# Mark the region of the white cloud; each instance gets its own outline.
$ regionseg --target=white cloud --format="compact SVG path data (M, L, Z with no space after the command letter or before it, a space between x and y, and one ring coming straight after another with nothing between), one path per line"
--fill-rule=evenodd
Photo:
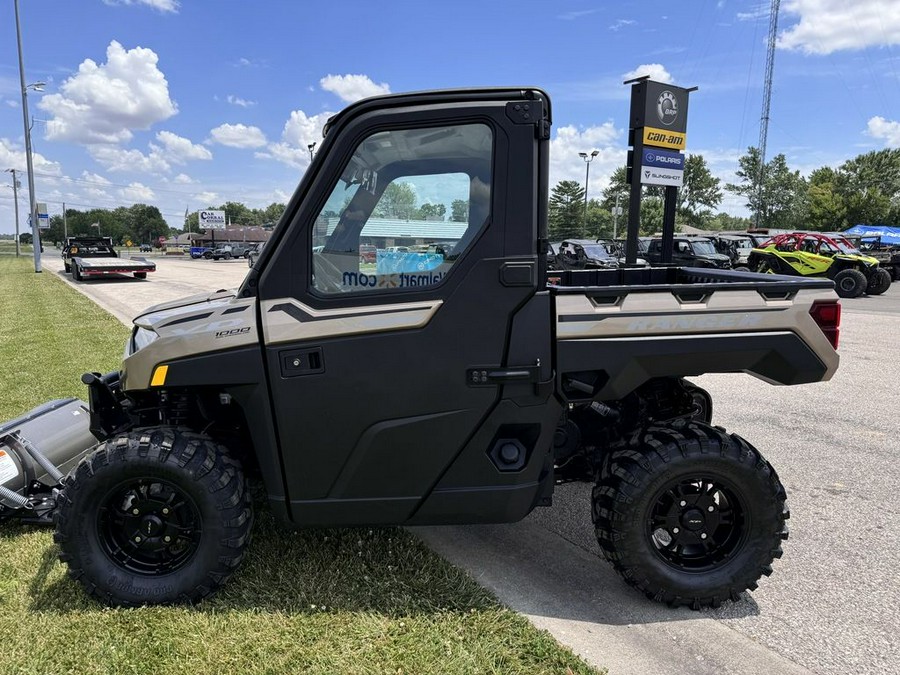
M127 188L123 188L119 190L119 195L124 201L139 202L148 202L155 199L156 196L152 189L138 182L131 182Z
M86 171L82 171L81 180L86 181L97 184L104 185L110 185L111 181L100 175L95 173L90 172L85 170Z
M103 0L105 4L112 6L119 5L145 5L163 12L169 12L176 13L181 5L177 0Z
M876 116L868 120L867 129L868 135L885 142L886 147L895 148L900 147L900 122L887 120L880 116Z
M21 180L24 186L27 180L26 170L27 162L24 149L6 138L0 137L0 172L10 167L21 171ZM34 171L45 174L50 174L58 176L62 174L60 165L56 162L49 160L39 153L32 152L32 158Z
M256 101L247 100L230 94L227 97L227 102L233 105L246 108L257 105Z
M610 31L617 32L623 27L631 25L635 25L637 23L635 20L625 19L618 19L612 24L608 27Z
M264 146L267 142L264 134L258 127L239 124L232 125L226 123L212 129L210 133L213 141L229 147L242 148L256 148Z
M91 184L82 188L85 194L89 196L93 200L110 200L112 198L106 188L112 183L103 176L84 170L81 175L80 180ZM73 194L70 198L77 199L80 195Z
M61 92L44 96L38 105L53 116L46 124L46 139L87 143L116 143L130 140L134 129L145 129L176 114L178 106L169 98L168 84L163 74L157 67L158 57L152 50L139 47L126 51L118 42L112 41L107 49L107 63L98 65L91 58L82 62L77 73L64 81L60 88Z
M162 147L150 143L151 154L157 154L169 162L177 164L182 164L190 160L212 160L212 153L204 146L192 143L189 139L181 137L169 131L160 131L156 136L157 141L162 142Z
M600 198L602 191L608 184L612 173L619 167L625 165L626 155L625 141L623 131L615 128L613 122L607 122L601 125L590 127L582 130L570 125L557 128L555 138L551 140L550 161L550 175L551 187L563 180L573 180L583 185L587 171L584 160L579 156L580 152L591 152L598 149L598 155L590 162L590 180L588 199Z
M896 0L813 0L789 0L782 7L782 11L786 14L799 16L799 21L780 34L777 44L779 48L800 50L808 54L826 55L836 51L861 49L871 46L887 46L900 44L900 14L897 10Z
M210 191L203 191L205 192L200 192L193 195L193 199L197 202L206 205L216 205L220 200L218 193Z
M183 173L181 173L174 177L173 182L180 184L192 184L197 182L189 176Z
M309 163L309 144L321 142L323 126L334 113L330 112L324 112L310 117L303 110L296 110L291 113L283 128L281 141L277 143L270 143L265 152L256 153L258 157L271 158L296 168L305 168Z
M623 80L629 80L649 75L651 80L669 84L673 83L673 79L671 75L662 64L656 63L651 64L643 64L632 70L622 75Z
M170 163L158 153L152 151L148 156L136 149L126 149L111 145L90 145L87 150L93 159L110 171L127 172L162 173L168 172L172 169Z
M7 99L3 102L8 106L14 108L20 107L19 106L19 102L13 99Z
M334 93L345 102L351 103L364 98L391 93L387 83L375 84L368 76L360 74L336 75L330 74L320 80L321 89Z

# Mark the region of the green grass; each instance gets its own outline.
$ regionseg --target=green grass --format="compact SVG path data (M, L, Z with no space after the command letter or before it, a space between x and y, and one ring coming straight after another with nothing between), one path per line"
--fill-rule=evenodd
M506 608L461 571L448 564L404 530L394 528L288 531L280 528L265 507L259 507L253 542L242 568L221 592L198 606L112 610L94 603L65 575L49 530L0 523L0 673L490 673L586 673L595 672L546 634ZM128 329L51 274L34 275L27 260L1 257L0 272L0 421L7 420L51 398L85 395L78 378L84 372L116 369Z

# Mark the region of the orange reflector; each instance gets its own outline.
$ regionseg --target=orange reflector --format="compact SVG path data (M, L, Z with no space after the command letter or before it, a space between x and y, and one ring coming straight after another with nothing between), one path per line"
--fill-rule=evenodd
M167 375L168 367L167 365L161 365L156 368L153 375L151 382L151 386L163 386Z

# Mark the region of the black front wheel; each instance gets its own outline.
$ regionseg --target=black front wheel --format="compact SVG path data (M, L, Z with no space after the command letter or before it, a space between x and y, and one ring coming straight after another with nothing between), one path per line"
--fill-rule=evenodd
M861 271L853 268L848 268L837 273L834 278L835 290L840 298L855 298L864 294L868 284L866 277Z
M240 563L251 533L252 513L241 467L226 454L225 448L203 435L167 427L139 429L103 442L66 477L58 502L55 539L61 548L60 559L68 564L70 577L79 580L88 593L107 605L125 606L198 602L224 584Z
M788 537L785 522L788 516L785 491L774 470L746 440L702 423L678 421L666 426L650 427L630 447L609 454L593 492L593 516L598 541L604 555L626 582L652 599L674 606L687 605L695 609L718 606L727 599L737 600L741 592L755 589L760 576L772 574L771 561L782 556L781 542Z

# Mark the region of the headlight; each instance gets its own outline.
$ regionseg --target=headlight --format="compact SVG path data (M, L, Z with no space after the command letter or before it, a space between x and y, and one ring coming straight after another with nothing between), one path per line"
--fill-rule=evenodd
M127 342L125 352L126 357L139 351L158 338L158 334L155 331L138 326L136 326L131 337Z

